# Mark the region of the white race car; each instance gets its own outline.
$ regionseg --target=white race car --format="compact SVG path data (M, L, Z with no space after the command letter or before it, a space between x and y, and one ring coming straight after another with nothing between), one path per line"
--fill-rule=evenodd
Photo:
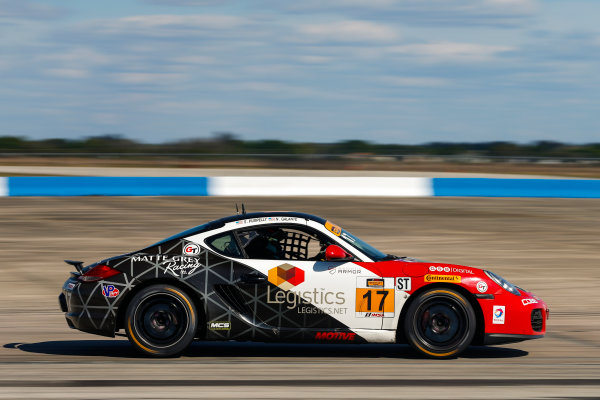
M424 355L437 358L455 357L471 344L507 343L544 336L549 309L542 300L491 272L465 266L426 262L385 254L331 222L316 216L293 212L265 212L230 216L193 228L141 250L111 258L84 267L82 262L66 261L77 269L64 284L58 300L71 328L112 337L123 328L134 347L145 354L161 357L179 355L195 340L218 340L368 343L407 343Z

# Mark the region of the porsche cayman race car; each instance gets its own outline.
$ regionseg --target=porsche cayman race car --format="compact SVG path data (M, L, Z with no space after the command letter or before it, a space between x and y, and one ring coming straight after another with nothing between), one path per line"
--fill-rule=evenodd
M436 358L456 357L470 345L497 344L544 337L549 310L543 301L492 272L465 266L427 262L385 254L330 221L308 214L292 212L264 212L230 216L195 227L138 251L106 259L84 267L82 262L66 261L76 268L63 286L59 301L69 326L86 332L113 337L123 329L134 348L145 354L160 357L175 356L184 351L194 339L206 340L271 341L338 343L407 343L423 355Z

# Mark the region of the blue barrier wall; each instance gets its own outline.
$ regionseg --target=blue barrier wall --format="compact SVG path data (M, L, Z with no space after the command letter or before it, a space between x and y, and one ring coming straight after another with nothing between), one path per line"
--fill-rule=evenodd
M116 196L208 196L208 179L204 177L8 177L8 196L86 196L91 195Z
M401 196L424 197L435 196L476 197L544 197L567 198L600 198L600 180L544 179L451 178L391 178L381 181L381 178L317 177L313 183L309 177L302 178L303 187L293 182L286 186L281 183L282 177L75 177L9 177L0 179L0 196L88 196L92 195L105 196L217 196L221 195L238 196L332 195L355 196ZM390 185L394 185L394 190L390 191ZM368 185L368 194L364 191Z
M459 197L466 196L489 197L545 197L568 198L600 198L600 180L543 179L507 179L485 178L433 178L433 190L434 196L454 196Z

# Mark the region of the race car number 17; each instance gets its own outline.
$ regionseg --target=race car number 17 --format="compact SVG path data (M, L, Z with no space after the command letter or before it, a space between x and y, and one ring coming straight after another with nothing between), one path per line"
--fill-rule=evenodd
M365 277L357 277L356 300L356 317L365 318L378 318L393 317L395 304L394 299L394 295L393 278L383 278L375 277L371 278Z

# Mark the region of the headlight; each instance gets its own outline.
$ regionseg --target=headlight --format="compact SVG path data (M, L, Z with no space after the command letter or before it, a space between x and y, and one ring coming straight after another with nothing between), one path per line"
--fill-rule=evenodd
M517 288L517 287L498 275L492 272L485 270L485 274L492 280L500 286L509 292L515 295L520 296L522 296Z

